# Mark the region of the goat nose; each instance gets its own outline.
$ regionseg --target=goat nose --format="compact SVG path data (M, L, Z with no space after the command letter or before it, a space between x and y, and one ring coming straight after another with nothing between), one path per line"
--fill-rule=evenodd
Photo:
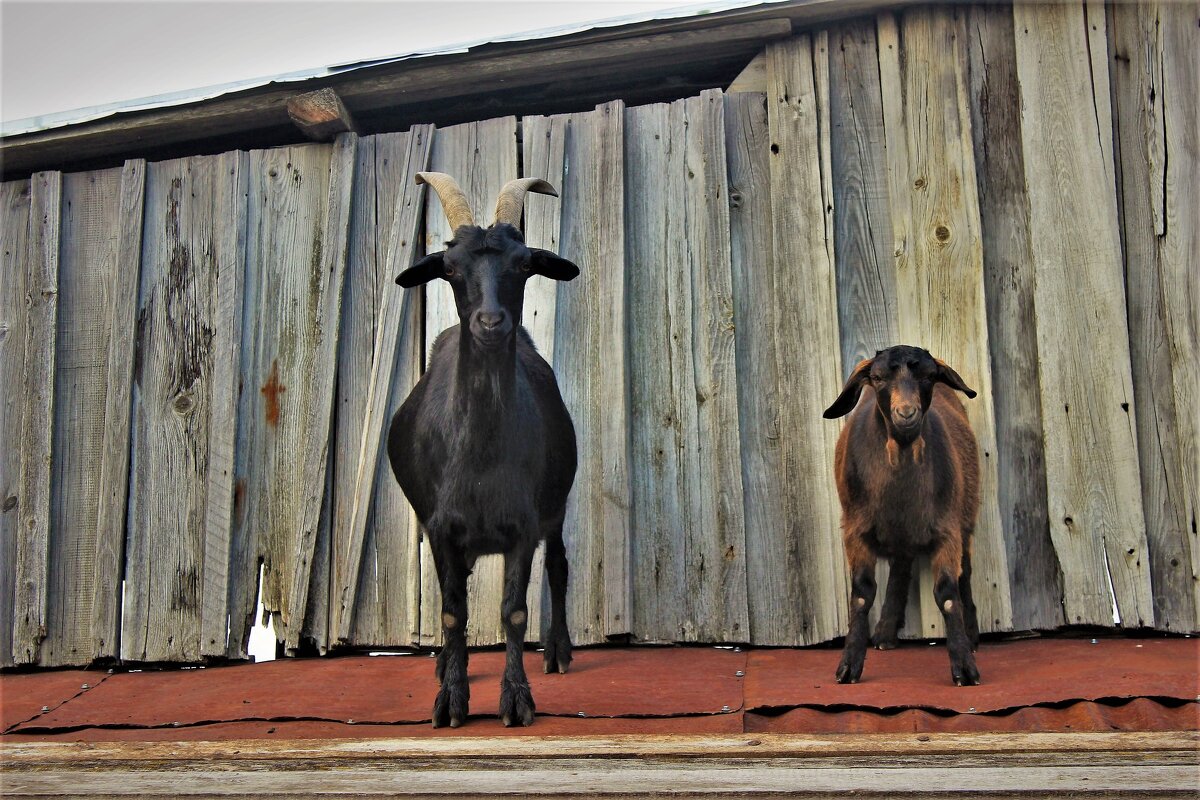
M481 327L485 329L493 329L498 327L502 324L504 317L502 312L478 312L477 319Z
M916 416L917 410L914 406L905 406L903 407L897 407L896 412L897 416L904 420L909 420Z

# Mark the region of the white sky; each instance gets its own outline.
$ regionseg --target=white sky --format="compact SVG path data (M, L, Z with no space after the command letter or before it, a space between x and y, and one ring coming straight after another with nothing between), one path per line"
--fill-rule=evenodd
M254 0L250 3L183 0L140 0L132 3L103 0L0 0L0 118L5 122L139 98L500 37L523 32L689 5L693 0L513 0L504 3L481 0Z

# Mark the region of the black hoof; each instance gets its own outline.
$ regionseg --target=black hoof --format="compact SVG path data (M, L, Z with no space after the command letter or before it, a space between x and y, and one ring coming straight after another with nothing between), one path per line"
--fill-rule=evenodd
M951 660L951 674L954 684L958 686L971 686L980 684L980 674L975 663L974 657L968 652L965 658Z
M572 644L569 636L565 631L560 635L551 635L544 651L544 674L555 672L566 674L572 660Z
M511 682L502 679L499 711L501 720L506 727L521 726L530 726L534 720L535 705L528 684Z
M842 658L836 672L836 679L838 683L844 684L851 683L849 684L857 683L861 677L865 660L865 653L857 653L843 652Z
M435 728L448 726L455 729L465 722L468 716L469 696L469 689L465 680L457 683L443 684L436 697L432 715L432 723Z

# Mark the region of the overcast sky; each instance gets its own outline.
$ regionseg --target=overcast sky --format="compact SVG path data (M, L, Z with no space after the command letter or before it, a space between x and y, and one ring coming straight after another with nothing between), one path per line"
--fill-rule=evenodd
M502 3L479 0L354 0L221 2L185 0L141 0L137 2L30 0L0 0L0 116L5 122L151 96L488 39L564 25L692 5L695 0L514 0Z

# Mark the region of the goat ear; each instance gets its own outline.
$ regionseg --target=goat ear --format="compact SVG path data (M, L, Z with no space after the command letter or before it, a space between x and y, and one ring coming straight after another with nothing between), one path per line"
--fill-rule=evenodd
M952 368L941 360L935 359L938 366L938 371L936 376L936 380L944 383L954 389L963 393L969 398L975 398L977 393L967 386L959 374Z
M825 410L823 416L827 419L832 419L844 416L854 409L858 402L863 384L866 382L873 359L865 359L858 364L849 376L841 393L831 406Z
M570 281L579 275L580 271L575 264L549 251L536 248L530 248L531 256L531 271L552 279L562 281Z
M400 273L396 279L396 283L405 288L410 288L427 282L442 275L443 271L443 261L444 251L425 256L409 268Z

